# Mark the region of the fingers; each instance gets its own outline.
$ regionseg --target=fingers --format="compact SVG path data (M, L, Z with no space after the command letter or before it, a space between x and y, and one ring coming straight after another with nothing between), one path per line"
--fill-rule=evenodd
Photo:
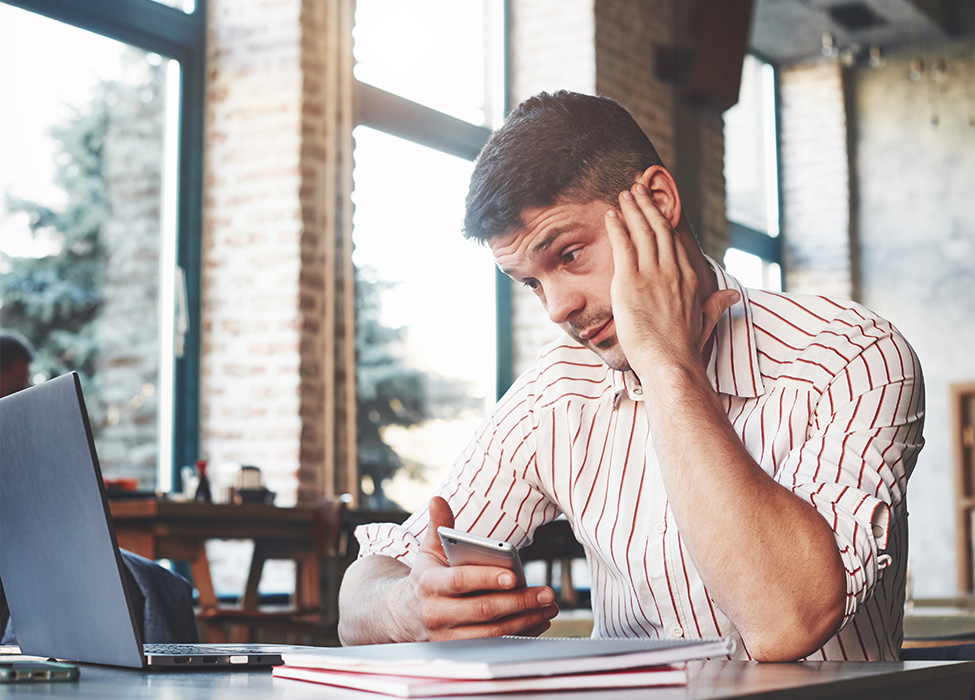
M619 215L615 210L611 209L606 212L605 225L610 242L613 256L614 268L618 272L626 274L636 272L636 253L628 232Z
M422 615L423 623L431 638L436 639L496 636L506 634L523 634L537 629L540 634L548 625L548 621L558 614L558 607L554 602L554 593L544 586L530 589L457 598L436 598L424 601Z
M440 559L446 565L447 560L437 531L439 527L454 527L454 516L447 502L438 495L430 499L428 507L429 523L420 548Z
M409 574L411 592L409 607L414 618L418 623L415 639L451 639L518 634L540 634L558 612L552 589L547 587L515 588L518 584L515 575L506 568L491 566L465 566L449 567L437 531L441 526L454 527L454 516L447 502L439 497L433 497L428 506L429 523L422 540L420 550Z
M648 191L643 184L637 183L629 190L622 192L619 197L621 211L633 248L636 252L639 266L645 269L649 265L669 266L676 263L679 246L676 241L673 228L670 223L653 202Z
M426 575L421 582L423 594L450 597L459 597L487 591L509 591L515 589L518 584L516 576L509 569L493 566L470 565L439 568L435 575Z
M527 629L520 633L523 636L539 637L546 631L551 628L551 620L547 620L540 625Z

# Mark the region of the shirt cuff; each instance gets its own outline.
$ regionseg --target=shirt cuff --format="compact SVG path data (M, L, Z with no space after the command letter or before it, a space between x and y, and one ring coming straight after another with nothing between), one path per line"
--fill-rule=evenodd
M403 526L392 523L372 523L356 527L354 534L360 545L359 557L374 555L380 555L390 557L412 566L414 557L420 545L420 541Z

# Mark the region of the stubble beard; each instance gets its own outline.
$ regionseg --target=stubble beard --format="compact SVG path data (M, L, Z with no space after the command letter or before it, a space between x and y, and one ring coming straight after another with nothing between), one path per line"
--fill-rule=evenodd
M563 328L573 339L596 354L602 362L612 369L624 372L631 370L630 365L622 350L618 339L615 335L602 341L599 345L594 345L591 341L583 339L576 329L576 324L566 323ZM578 325L584 328L588 328L606 323L613 316L600 314L594 318L598 320L581 319ZM601 322L597 319L601 318L606 319Z

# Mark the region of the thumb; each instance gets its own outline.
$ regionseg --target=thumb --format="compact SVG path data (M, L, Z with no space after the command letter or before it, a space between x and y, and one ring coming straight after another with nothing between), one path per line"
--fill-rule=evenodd
M703 317L704 315L701 339L701 349L703 349L722 315L739 300L740 296L738 291L730 289L723 289L715 292L708 297L702 306Z
M446 557L437 531L438 527L453 527L455 523L453 514L447 502L438 495L430 499L428 507L429 524L423 540L422 547L446 562Z

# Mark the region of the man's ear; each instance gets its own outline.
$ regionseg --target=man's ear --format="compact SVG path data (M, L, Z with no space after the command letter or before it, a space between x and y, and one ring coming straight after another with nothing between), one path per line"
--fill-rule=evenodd
M637 182L642 183L650 194L651 199L660 211L668 220L673 228L677 228L682 216L682 206L679 192L675 181L671 173L664 166L655 165L649 167L637 178Z

